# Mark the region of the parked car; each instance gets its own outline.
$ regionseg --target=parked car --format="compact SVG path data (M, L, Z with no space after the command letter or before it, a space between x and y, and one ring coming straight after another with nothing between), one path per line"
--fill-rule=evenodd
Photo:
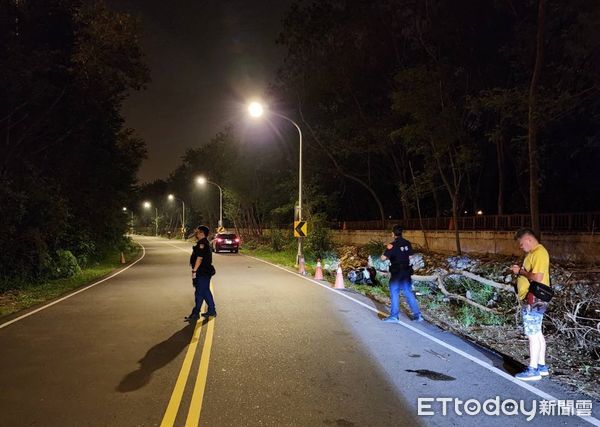
M212 241L213 250L214 252L227 251L237 253L239 250L240 238L236 234L232 233L217 233Z

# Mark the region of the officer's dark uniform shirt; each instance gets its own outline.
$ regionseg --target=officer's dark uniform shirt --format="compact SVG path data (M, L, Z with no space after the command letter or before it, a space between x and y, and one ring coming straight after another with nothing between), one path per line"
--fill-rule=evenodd
M390 269L391 276L406 275L410 276L411 272L410 261L409 256L413 254L412 246L410 242L401 237L397 237L392 243L388 244L387 248L383 255L387 257L391 262Z
M202 238L204 239L199 240L193 248L192 253L190 257L190 264L193 270L197 259L199 257L203 258L197 270L196 274L200 276L211 276L212 264L212 253L209 242L206 238Z

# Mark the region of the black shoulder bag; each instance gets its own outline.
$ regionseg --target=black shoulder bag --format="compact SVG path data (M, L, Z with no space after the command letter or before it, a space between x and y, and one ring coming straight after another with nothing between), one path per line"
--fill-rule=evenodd
M533 293L534 296L542 301L546 302L550 302L554 295L553 289L548 285L543 284L535 281L530 281L529 292Z

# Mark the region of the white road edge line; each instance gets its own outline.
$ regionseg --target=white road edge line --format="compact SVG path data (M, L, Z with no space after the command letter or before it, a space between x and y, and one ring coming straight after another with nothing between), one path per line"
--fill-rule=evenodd
M4 323L0 324L0 329L8 326L11 324L21 320L39 312L87 290L116 276L122 273L132 267L136 264L143 259L146 253L145 248L141 243L137 242L141 246L143 251L141 257L137 260L128 266L99 281L87 286L72 293L66 296L47 304L40 307L34 310L9 321Z
M529 391L546 400L552 400L557 401L557 398L522 381L517 379L503 371L473 356L410 325L399 320L399 324L412 331L442 346L455 353L464 357L513 383L520 387ZM387 316L387 313L384 313L352 297L326 285L320 282L298 274L285 268L261 259L248 255L244 255L248 257L275 267L295 276L316 284L326 289L350 300L376 313ZM591 416L581 416L577 416L593 425L600 427L600 420Z

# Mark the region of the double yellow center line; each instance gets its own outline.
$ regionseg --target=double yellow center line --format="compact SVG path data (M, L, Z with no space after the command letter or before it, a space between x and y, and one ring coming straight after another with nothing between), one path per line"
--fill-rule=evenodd
M202 327L205 323L207 325L206 332L201 354L201 358L188 413L185 424L186 427L198 426L199 424L203 398L206 384L214 331L215 318L211 316L208 320L196 323L192 338L185 357L182 366L160 427L170 427L174 426L189 375L200 338Z

